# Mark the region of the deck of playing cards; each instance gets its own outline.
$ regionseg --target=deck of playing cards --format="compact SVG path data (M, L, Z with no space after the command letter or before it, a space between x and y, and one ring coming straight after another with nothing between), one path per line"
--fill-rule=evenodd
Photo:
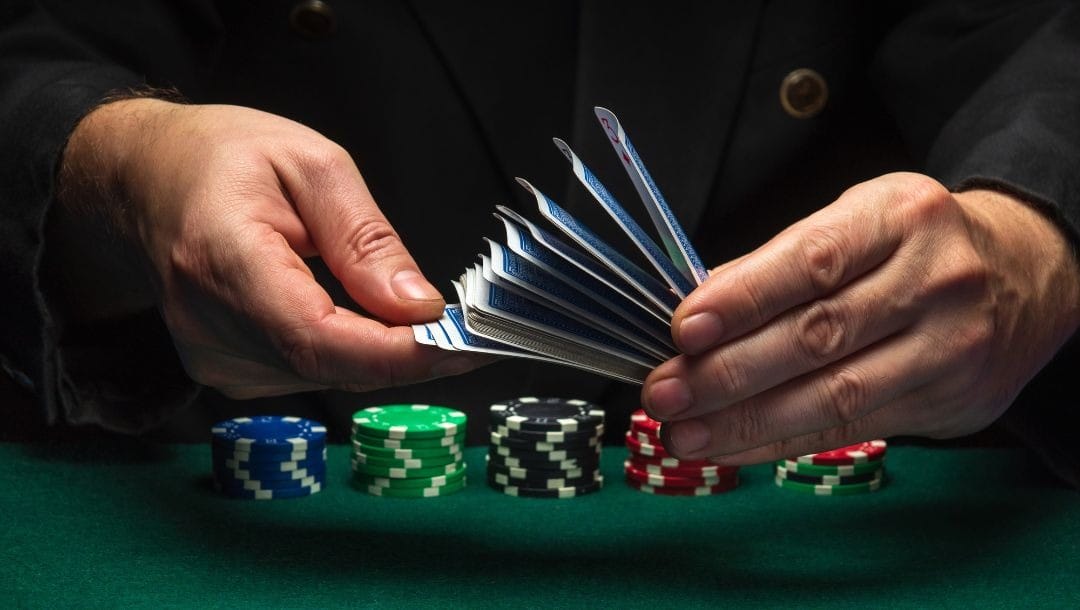
M614 114L604 108L595 108L597 119L622 162L660 237L662 250L563 141L555 139L556 146L568 158L576 177L638 247L662 280L639 267L607 244L531 184L519 177L518 182L534 196L541 215L578 247L574 247L504 206L497 206L495 215L505 228L505 243L487 239L489 250L453 284L461 303L448 305L440 321L412 326L417 342L450 350L470 351L533 359L571 366L632 383L641 383L651 369L677 354L671 339L670 322L677 303L709 275Z

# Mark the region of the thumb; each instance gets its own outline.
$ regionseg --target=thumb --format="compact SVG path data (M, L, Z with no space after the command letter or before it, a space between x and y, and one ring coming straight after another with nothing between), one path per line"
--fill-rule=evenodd
M283 184L308 230L319 253L351 297L368 312L388 322L402 324L430 321L441 317L445 303L440 293L423 275L396 232L379 209L352 159L344 149L326 139L321 151L293 156L293 162L283 167L274 162Z

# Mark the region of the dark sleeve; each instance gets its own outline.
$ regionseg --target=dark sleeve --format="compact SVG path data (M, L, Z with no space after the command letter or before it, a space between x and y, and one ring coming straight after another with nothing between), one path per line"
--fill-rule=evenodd
M1080 9L1073 3L1049 2L1008 3L998 2L940 2L909 17L894 30L880 50L876 65L878 87L917 156L925 160L925 171L956 191L985 186L1018 195L1053 219L1075 247L1080 246L1080 116Z
M0 149L0 321L0 364L13 378L34 392L49 422L94 423L126 431L143 430L165 417L165 412L153 413L152 405L175 406L189 400L195 389L183 376L172 346L155 312L151 311L98 328L70 328L62 312L50 304L47 287L55 279L42 274L46 252L45 227L53 200L58 163L69 134L80 119L109 94L145 85L149 79L139 63L156 61L152 44L139 49L139 38L108 37L109 27L119 32L137 31L141 37L159 38L159 48L173 41L164 33L185 29L191 23L178 19L175 26L169 25L169 16L147 2L140 7L108 7L94 3L54 3L7 0L0 4ZM115 21L116 15L128 15L134 22ZM167 53L183 61L181 48ZM159 376L148 378L158 365Z
M1080 9L1073 3L937 3L903 22L882 47L877 63L879 88L916 153L924 157L927 172L954 190L989 188L1007 192L1035 207L1056 223L1073 247L1074 253L1080 253ZM1055 473L1080 488L1080 383L1080 347L1076 335L1028 385L1000 422L1041 455Z

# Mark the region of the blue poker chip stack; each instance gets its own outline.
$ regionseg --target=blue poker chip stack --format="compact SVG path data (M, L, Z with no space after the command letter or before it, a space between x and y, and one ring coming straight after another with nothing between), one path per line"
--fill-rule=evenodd
M215 488L227 497L263 500L307 496L321 491L326 479L326 428L320 423L299 417L279 416L255 416L235 418L217 423L212 428L212 463Z

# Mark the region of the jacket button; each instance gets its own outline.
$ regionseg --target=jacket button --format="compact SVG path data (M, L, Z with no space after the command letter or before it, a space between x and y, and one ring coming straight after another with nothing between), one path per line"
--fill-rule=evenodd
M320 38L333 33L336 29L336 19L334 11L327 3L320 0L306 0L296 5L290 13L289 19L292 30L303 37L311 39Z
M825 79L816 71L805 68L799 68L787 74L781 82L779 94L781 104L785 112L792 117L800 119L810 118L820 113L825 106L828 99L828 89Z

